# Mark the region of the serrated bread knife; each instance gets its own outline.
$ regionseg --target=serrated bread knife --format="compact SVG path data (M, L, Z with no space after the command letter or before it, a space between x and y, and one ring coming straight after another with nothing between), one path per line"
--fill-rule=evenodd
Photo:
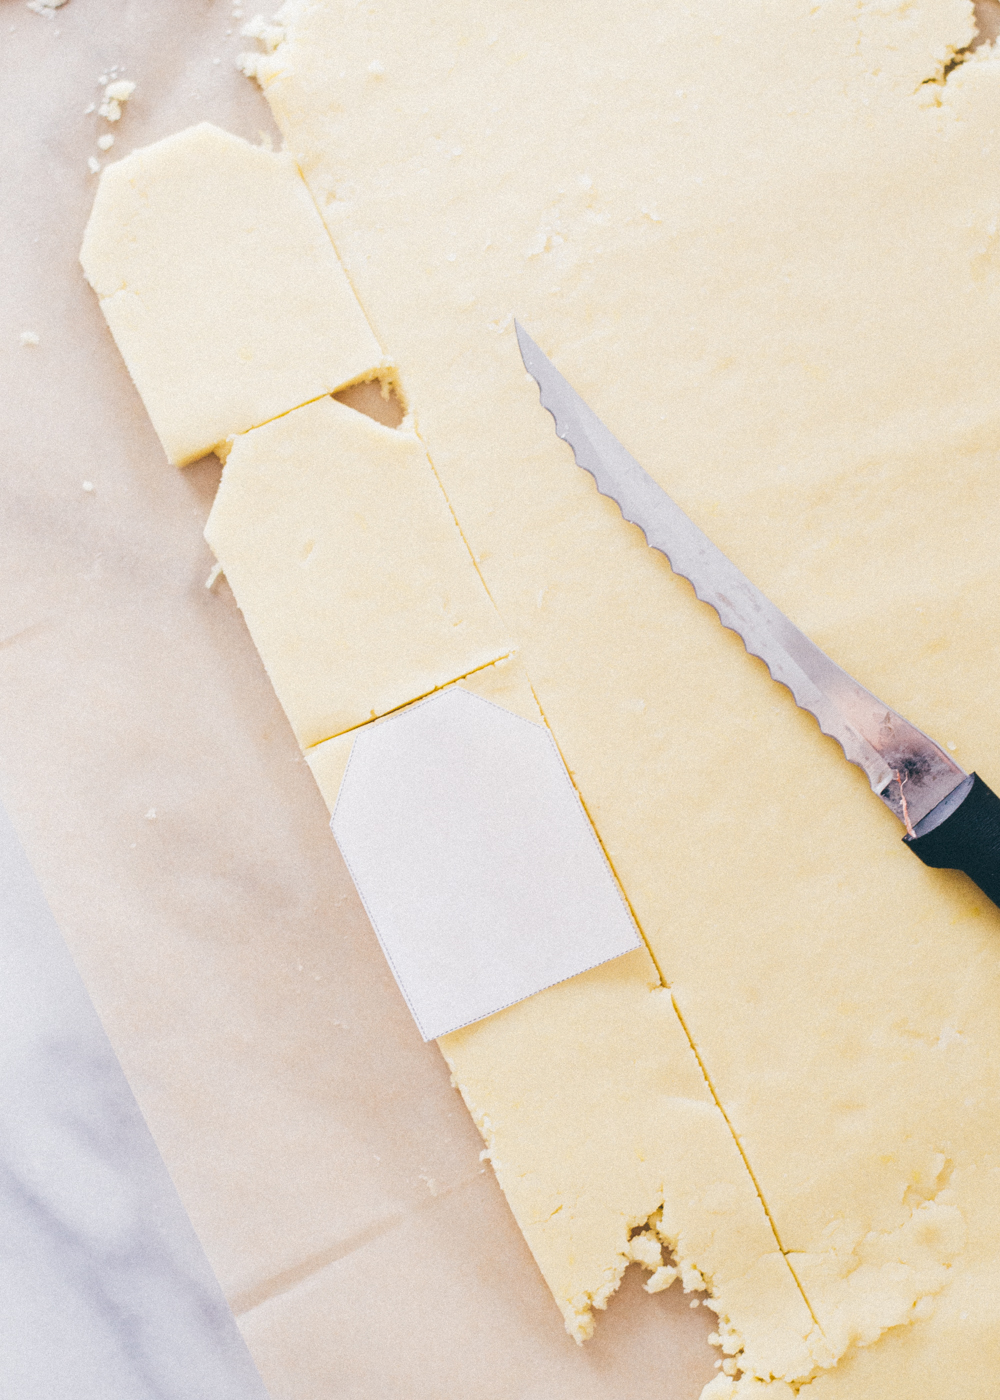
M764 661L774 679L789 687L798 705L814 714L823 732L838 740L847 758L865 770L873 790L907 828L904 840L927 866L963 870L995 904L1000 905L1000 800L977 774L968 775L937 744L852 679L788 620L717 548L630 455L566 381L520 325L514 322L524 366L538 385L542 405L552 414L558 436L571 446L578 465L592 474L600 492L616 501L625 520L643 529L648 545L665 554L675 572L690 580L698 598L715 608L723 625L740 634L748 652Z

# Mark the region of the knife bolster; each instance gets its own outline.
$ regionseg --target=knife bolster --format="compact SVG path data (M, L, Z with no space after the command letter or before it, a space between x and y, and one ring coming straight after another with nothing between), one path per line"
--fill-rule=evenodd
M957 869L965 872L993 902L1000 907L1000 799L977 774L973 774L966 794L947 815L922 834L903 837L904 841L928 867ZM927 817L934 818L937 808Z

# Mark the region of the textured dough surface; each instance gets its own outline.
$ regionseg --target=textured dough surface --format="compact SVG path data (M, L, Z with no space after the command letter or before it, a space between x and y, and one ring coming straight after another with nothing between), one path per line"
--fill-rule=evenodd
M308 747L413 700L513 650L431 470L423 444L413 433L389 429L327 396L238 438L229 453L205 535L224 569L276 691L302 747Z
M103 172L81 253L84 269L170 461L180 465L204 455L227 438L351 382L371 376L386 365L293 160L202 123L110 164Z
M1000 1096L1000 916L961 877L924 870L899 843L899 827L816 728L575 468L525 379L509 325L512 310L620 438L731 557L837 661L997 786L993 657L1000 637L996 560L1000 274L1000 64L987 49L947 72L974 32L970 4L717 7L712 14L650 5L435 6L390 15L330 1L285 6L286 41L257 66L273 110L318 202L367 315L392 356L434 465L757 1181L778 1235L840 1366L813 1382L823 1395L898 1397L980 1395L981 1357L996 1354L1000 1176L993 1108ZM469 1101L491 1120L509 1093L501 1056Z

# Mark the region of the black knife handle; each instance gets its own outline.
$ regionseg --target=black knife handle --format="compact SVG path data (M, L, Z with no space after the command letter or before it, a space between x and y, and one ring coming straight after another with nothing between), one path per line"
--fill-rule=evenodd
M993 903L1000 906L1000 799L977 774L972 774L972 786L962 801L945 819L924 835L905 836L904 841L926 865L935 868L957 869L966 873Z

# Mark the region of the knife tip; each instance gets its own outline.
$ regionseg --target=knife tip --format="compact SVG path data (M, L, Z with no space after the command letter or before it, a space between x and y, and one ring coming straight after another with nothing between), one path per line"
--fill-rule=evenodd
M532 377L537 379L532 366L531 361L542 354L536 344L519 321L515 317L513 322L520 352L525 368Z

